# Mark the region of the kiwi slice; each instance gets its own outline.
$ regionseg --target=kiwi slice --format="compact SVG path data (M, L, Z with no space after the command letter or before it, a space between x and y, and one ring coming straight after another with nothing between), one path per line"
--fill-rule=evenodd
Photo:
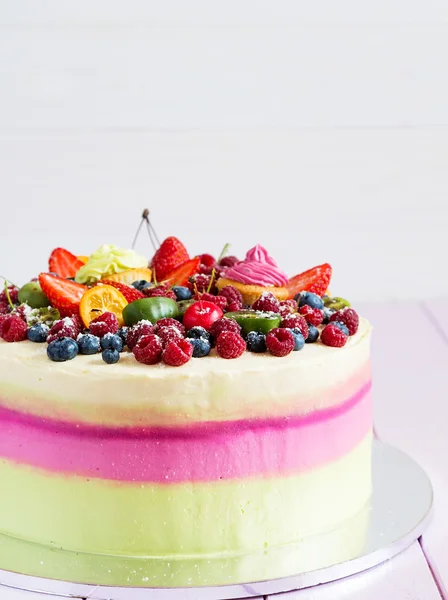
M225 317L234 319L239 323L242 329L242 334L245 335L252 331L258 332L266 334L273 329L279 327L281 320L281 315L276 313L257 311L249 309L225 313Z
M339 297L327 297L323 297L324 306L333 310L337 311L342 309L343 308L350 307L350 302L343 298Z

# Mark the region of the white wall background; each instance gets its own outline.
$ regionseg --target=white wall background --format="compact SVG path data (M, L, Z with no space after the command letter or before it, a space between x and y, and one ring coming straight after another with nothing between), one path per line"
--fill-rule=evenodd
M448 0L326 0L310 2L304 0L152 1L0 0L0 273L20 282L44 269L49 251L58 244L86 254L105 241L129 246L143 206L151 208L159 236L178 234L193 252L219 252L224 242L233 241L233 252L240 254L257 241L263 242L291 275L322 261L331 261L335 270L333 291L357 300L410 299L448 295L447 241L448 223ZM139 249L150 253L149 243L142 239Z

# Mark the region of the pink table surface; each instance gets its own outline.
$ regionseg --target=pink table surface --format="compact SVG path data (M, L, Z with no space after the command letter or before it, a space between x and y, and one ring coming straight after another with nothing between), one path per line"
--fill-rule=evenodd
M372 354L374 385L374 419L376 432L380 439L391 443L408 453L424 467L432 479L435 492L435 507L433 520L421 540L391 560L366 572L335 582L308 589L257 599L263 600L377 600L381 598L390 600L448 600L448 513L445 509L448 499L448 436L446 432L446 423L448 399L448 300L436 300L423 303L372 304L359 306L359 311L371 321L374 327ZM19 592L0 587L0 600L45 600L48 596L26 592Z

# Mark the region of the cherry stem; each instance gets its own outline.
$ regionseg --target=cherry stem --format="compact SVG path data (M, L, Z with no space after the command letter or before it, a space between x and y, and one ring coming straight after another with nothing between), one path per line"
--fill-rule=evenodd
M221 260L228 252L231 245L230 243L226 243L218 258L217 262L219 263Z
M160 242L156 233L149 219L149 213L150 215L149 209L145 208L142 213L141 220L139 225L132 244L132 249L134 249L143 224L146 223L147 231L152 245L155 251L157 251L159 245L160 247Z
M207 293L210 293L211 288L215 278L216 272L215 268L212 269L211 278L207 289Z

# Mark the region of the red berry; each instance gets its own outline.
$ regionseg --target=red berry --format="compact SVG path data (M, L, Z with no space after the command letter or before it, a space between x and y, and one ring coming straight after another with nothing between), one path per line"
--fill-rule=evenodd
M259 311L280 313L280 305L278 300L272 293L268 292L264 292L257 301L253 304L252 309Z
M63 278L73 278L84 263L71 253L63 248L57 248L52 251L49 260L49 271Z
M27 325L20 317L12 315L8 315L7 317L3 317L0 324L1 336L6 342L17 342L25 340L27 336Z
M50 343L55 340L62 337L66 337L76 339L82 329L78 320L75 321L75 319L70 317L65 317L65 318L55 321L49 331L47 338L47 343Z
M298 328L301 332L305 340L307 339L308 335L308 325L304 317L296 313L288 315L282 319L280 326L281 328L285 328L289 329Z
M279 302L280 308L280 313L283 318L292 313L298 312L297 311L297 303L294 299L290 299L288 300L281 301Z
M128 331L126 341L128 348L132 351L141 337L149 335L153 333L154 329L152 323L148 320L143 320L132 326Z
M183 244L175 237L169 237L164 240L151 261L151 265L154 270L157 281L161 281L178 267L190 259L187 251Z
M225 256L219 261L219 265L226 268L231 267L233 267L236 263L240 262L238 258L235 256Z
M133 351L136 360L144 364L151 365L160 362L162 355L163 347L162 340L155 334L141 336L134 348Z
M348 338L341 329L334 325L328 324L330 325L325 326L320 335L320 338L323 344L334 347L340 347L344 346Z
M237 302L241 304L242 306L243 301L243 297L241 292L238 289L231 285L229 285L224 287L220 290L219 295L222 296L226 297L229 303L232 302Z
M200 263L200 264L205 266L206 267L212 267L216 264L216 260L215 259L212 255L206 253L199 255Z
M294 336L289 329L275 328L268 333L266 337L266 345L271 354L278 357L282 357L287 355L293 351L294 347Z
M168 287L164 285L159 286L146 288L143 292L146 297L165 297L170 298L176 301L176 296L174 292Z
M237 322L236 320L229 318L224 317L216 321L215 321L211 327L210 332L216 340L222 332L226 331L230 331L235 333L240 334L241 330L241 326Z
M87 286L77 283L73 281L46 273L39 274L39 280L42 290L49 300L51 306L59 310L61 316L70 316L75 314L79 314L79 307L82 296L88 290Z
M304 316L308 324L318 327L323 321L323 311L319 309L310 307L311 306L305 305L299 308L299 313Z
M227 300L225 297L221 296L216 296L212 294L208 293L197 293L199 294L195 294L194 298L199 301L199 300L213 303L220 307L224 311L227 307Z
M331 279L332 269L328 263L317 266L291 278L285 287L288 289L290 297L295 297L300 291L309 291L321 296L327 291Z
M242 337L237 333L233 331L223 331L218 337L216 343L216 349L219 356L226 359L232 359L237 358L243 354L246 349L246 343Z
M11 308L9 304L9 303L1 301L0 302L0 314L8 314L11 312Z
M165 326L167 327L162 327L157 330L157 334L161 339L164 346L167 346L171 341L175 341L184 340L183 336L179 330L175 327L171 326Z
M353 335L357 332L359 325L359 317L355 310L351 308L347 307L332 314L330 318L330 322L337 321L344 323L347 327L349 331L349 336Z
M198 301L188 307L184 314L183 321L184 326L188 330L196 326L200 326L208 331L216 320L222 318L223 312L220 307L213 303L204 301Z
M227 312L235 312L241 310L243 306L242 303L241 303L237 301L233 301L229 303L227 307Z
M24 321L26 322L27 320L27 313L31 310L29 306L26 304L21 304L23 305L16 306L12 312L10 313L13 314L19 317Z
M116 315L110 312L105 312L90 322L89 326L90 332L100 338L102 338L106 333L110 333L114 334L118 332L119 326L118 321Z
M8 291L10 299L13 304L17 304L18 302L18 296L19 288L13 285L9 285L11 286L8 286ZM5 290L3 289L4 290L0 292L0 302L3 302L9 304L8 297Z
M216 277L214 277L212 282L212 275L207 275L199 273L190 277L189 282L190 285L188 286L192 291L197 292L208 292L212 293L216 292L216 287L215 285Z
M184 337L185 333L185 328L183 324L179 321L173 318L165 318L158 320L154 327L154 333L158 334L158 332L161 328L168 327L173 327L177 329Z
M163 362L168 365L173 366L180 366L186 363L191 359L193 352L193 346L188 340L184 339L179 339L181 340L170 341L163 352L162 357Z

